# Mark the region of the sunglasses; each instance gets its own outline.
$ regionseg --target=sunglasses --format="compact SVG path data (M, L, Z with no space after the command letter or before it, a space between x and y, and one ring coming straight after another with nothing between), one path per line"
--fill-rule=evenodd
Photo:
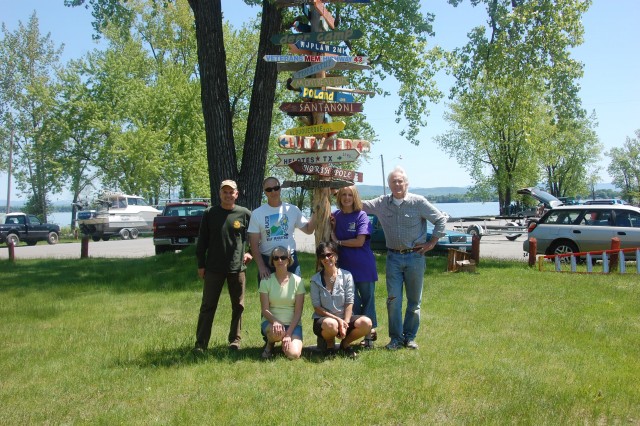
M273 256L273 258L271 258L275 261L279 260L284 261L289 259L289 256Z
M320 255L319 253L319 258L324 259L329 259L333 257L334 255L334 253L321 253Z
M279 191L281 188L282 187L278 185L273 187L268 187L264 188L265 193L266 192Z

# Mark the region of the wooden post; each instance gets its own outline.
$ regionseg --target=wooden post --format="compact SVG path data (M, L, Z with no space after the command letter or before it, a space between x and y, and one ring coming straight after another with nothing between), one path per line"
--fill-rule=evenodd
M611 250L617 250L616 252L612 253L611 252L610 261L610 271L612 272L618 269L618 256L619 258L618 250L620 250L620 239L617 237L613 237L611 240Z
M479 265L480 255L480 236L478 235L473 235L472 238L471 259L475 261L476 266Z
M14 242L12 241L7 241L7 242L9 261L14 262L15 260L15 249Z
M89 240L89 236L85 235L83 235L81 242L81 258L88 258Z
M537 241L536 238L532 237L530 238L529 239L529 254L528 265L530 266L534 266L536 262L537 245Z

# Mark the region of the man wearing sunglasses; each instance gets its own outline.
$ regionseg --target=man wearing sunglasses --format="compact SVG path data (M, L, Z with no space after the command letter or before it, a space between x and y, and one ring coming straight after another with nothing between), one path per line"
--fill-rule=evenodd
M196 249L199 277L204 280L202 301L197 325L195 351L206 351L210 339L213 322L222 288L226 279L232 308L231 323L228 338L230 349L235 350L239 349L241 338L241 319L244 308L244 298L246 278L245 274L246 264L253 258L245 249L247 238L247 230L251 214L248 209L235 204L238 197L237 183L232 180L224 180L220 187L220 205L207 208L202 217Z
M287 248L293 259L293 263L288 267L288 271L300 276L300 270L296 250L296 243L294 237L294 232L297 227L307 234L311 234L315 231L314 215L309 219L303 216L302 212L294 205L282 201L280 182L276 177L268 177L263 182L263 189L268 202L252 212L248 230L252 254L258 266L258 281L268 278L275 269L271 268L269 258L274 248L281 246Z
M392 194L361 202L366 213L376 215L384 231L388 251L386 259L386 283L388 295L387 304L390 341L385 347L391 351L405 347L412 349L419 349L415 340L420 322L420 310L426 261L423 255L434 248L439 238L444 235L446 217L424 197L408 192L409 181L405 171L397 166L388 176L388 185ZM430 241L426 241L427 220L435 225ZM403 287L406 292L407 301L406 310L403 322L402 311Z

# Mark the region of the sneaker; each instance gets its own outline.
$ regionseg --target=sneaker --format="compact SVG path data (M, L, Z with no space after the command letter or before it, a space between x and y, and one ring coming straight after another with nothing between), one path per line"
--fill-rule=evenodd
M202 356L206 353L204 352L207 350L199 346L197 346L192 349L192 354L196 356Z
M392 341L388 343L385 347L388 350L397 350L402 348L403 346L403 344L399 342L395 341L392 340Z
M404 346L409 349L417 350L419 347L417 343L413 340L410 340L406 341Z
M229 344L229 349L235 351L237 351L240 347L240 341L241 340L237 339L235 340Z
M357 353L352 346L348 345L350 346L344 347L340 346L340 350L344 356L349 358L354 359L357 357Z

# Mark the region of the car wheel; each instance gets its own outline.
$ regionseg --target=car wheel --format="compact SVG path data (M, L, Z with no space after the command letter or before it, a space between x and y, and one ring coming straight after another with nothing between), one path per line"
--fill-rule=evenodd
M94 242L96 242L100 241L100 238L102 238L98 235L94 235L91 237Z
M128 240L130 237L130 233L128 229L121 229L119 232L120 237L124 240Z
M103 241L109 241L110 239L110 235L103 235L102 238Z
M13 243L14 246L18 246L20 242L20 240L17 234L9 233L6 238L7 245L9 245L9 243Z
M577 245L573 242L569 240L560 240L555 242L550 246L548 250L548 254L555 254L555 255L571 253L577 253L578 249ZM568 262L570 261L570 257L566 257L561 260Z
M157 246L159 245L155 246L155 253L156 255L160 255L166 252L166 250L165 246Z
M479 225L475 224L471 224L466 230L466 233L473 236L476 235L480 237L482 236L482 229Z
M509 241L514 241L522 234L507 234L506 237Z
M131 239L137 239L139 235L139 232L137 228L132 228L131 230L130 228L130 233Z
M33 240L29 240L27 241L23 241L29 246L35 246L37 243L37 241Z
M59 239L59 235L55 232L50 232L47 237L47 243L50 245L54 245L58 243Z

